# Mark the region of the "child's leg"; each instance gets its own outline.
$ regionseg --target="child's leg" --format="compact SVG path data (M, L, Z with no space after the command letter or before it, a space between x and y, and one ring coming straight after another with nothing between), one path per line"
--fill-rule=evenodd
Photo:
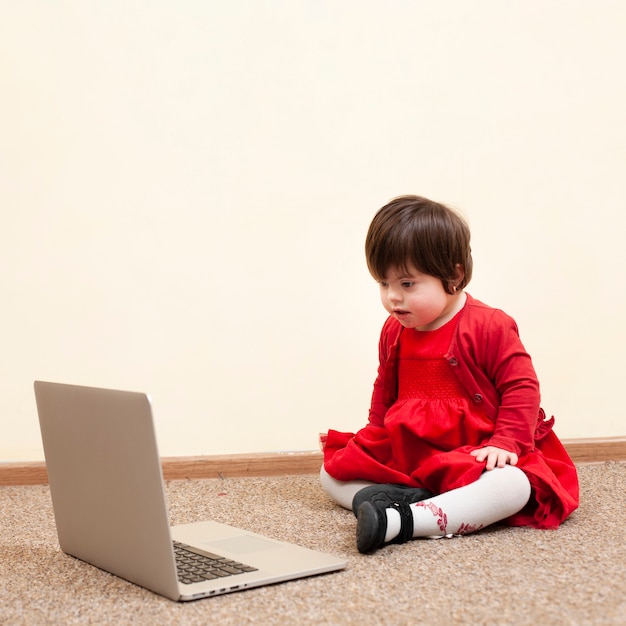
M404 502L408 503L417 502L433 496L427 489L399 485L374 483L362 480L343 482L335 479L328 474L322 465L320 472L320 480L325 491L337 502L342 506L353 510L356 516L360 504L366 500L373 502L385 502L389 504L393 502Z
M341 506L347 509L351 509L354 496L357 492L366 487L373 485L374 483L367 481L359 480L343 482L331 477L322 465L320 472L320 480L323 488L327 494Z
M525 506L529 499L531 490L529 481L523 471L516 467L509 465L484 472L477 481L468 485L410 505L396 505L385 510L370 503L363 503L358 511L357 544L361 552L367 552L391 541L402 542L414 537L442 537L447 535L471 533L515 514Z
M412 505L413 521L413 537L436 536L444 536L450 534L467 534L473 532L509 517L522 509L529 500L531 489L528 479L522 470L511 465L484 472L477 481L464 487L442 494L427 501Z

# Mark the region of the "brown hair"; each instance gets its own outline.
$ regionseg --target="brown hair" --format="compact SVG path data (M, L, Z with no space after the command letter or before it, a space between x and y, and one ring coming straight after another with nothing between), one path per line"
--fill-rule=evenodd
M452 294L456 288L462 289L469 283L472 273L472 262L469 227L464 219L449 207L418 196L406 195L394 199L378 211L371 223L366 238L365 249L368 268L375 280L384 280L390 268L395 267L406 273L410 264L422 273L439 278L446 292ZM463 268L463 278L458 282L457 265Z

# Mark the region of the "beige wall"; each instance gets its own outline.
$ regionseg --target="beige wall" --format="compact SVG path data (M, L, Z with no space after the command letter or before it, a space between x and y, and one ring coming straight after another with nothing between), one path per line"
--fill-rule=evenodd
M364 233L374 212L393 195L419 193L459 207L472 225L476 273L468 291L515 316L541 378L545 411L557 416L557 432L564 438L617 436L626 434L621 397L626 299L622 276L625 229L626 87L624 80L626 4L616 1L447 2L279 0L225 2L122 0L0 2L0 170L2 323L0 327L0 461L42 459L32 387L35 378L150 391L154 404L161 451L165 456L315 449L318 432L331 427L353 431L365 422L375 369L378 334L384 314L362 256Z

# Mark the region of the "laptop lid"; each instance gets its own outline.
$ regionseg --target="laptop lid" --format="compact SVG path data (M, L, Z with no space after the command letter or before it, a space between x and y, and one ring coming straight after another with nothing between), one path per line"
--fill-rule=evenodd
M211 521L183 525L170 528L161 468L149 399L147 394L36 381L34 387L59 543L64 552L174 600L187 600L343 569L347 561L336 557ZM231 577L228 582L214 581L183 585L178 580L171 537L212 553L221 547L223 556L252 565L256 571Z
M179 596L162 476L149 400L145 394L57 384L36 381L34 386L52 501L60 547L64 552L170 598Z

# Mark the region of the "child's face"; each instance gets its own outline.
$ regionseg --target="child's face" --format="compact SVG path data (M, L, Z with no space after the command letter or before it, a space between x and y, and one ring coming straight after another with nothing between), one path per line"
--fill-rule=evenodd
M420 330L432 330L438 328L451 318L451 313L455 312L459 301L458 295L451 295L446 292L440 279L432 276L421 273L411 266L404 272L396 268L390 268L384 280L379 282L381 301L388 313L394 317L405 327Z

